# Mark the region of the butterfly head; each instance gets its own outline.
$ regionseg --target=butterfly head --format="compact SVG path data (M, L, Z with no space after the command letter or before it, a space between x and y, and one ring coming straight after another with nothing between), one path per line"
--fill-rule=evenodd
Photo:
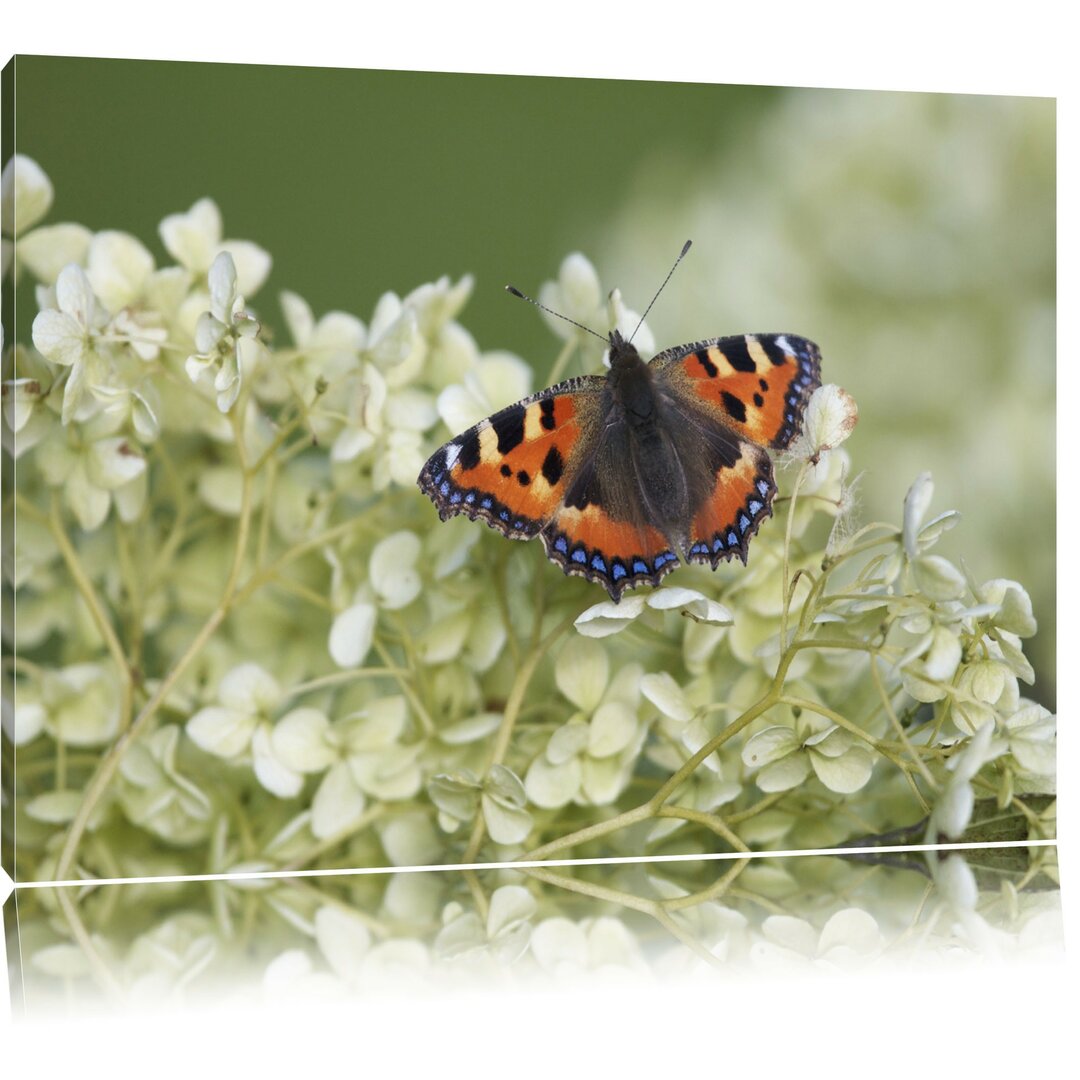
M618 372L635 369L643 366L644 362L635 347L616 329L611 331L608 337L610 369L614 372Z

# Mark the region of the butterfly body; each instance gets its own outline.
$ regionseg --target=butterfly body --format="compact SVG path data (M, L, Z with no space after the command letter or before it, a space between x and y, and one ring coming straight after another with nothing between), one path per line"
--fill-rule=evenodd
M815 344L795 335L742 335L674 347L646 361L616 330L609 337L611 366L606 376L583 376L563 382L504 409L451 440L429 459L417 482L434 502L442 519L461 513L483 519L512 539L529 539L540 534L549 558L569 573L602 583L615 601L636 584L656 584L681 561L716 565L735 556L746 562L748 542L770 510L776 489L768 449L782 449L797 434L808 397L820 383L820 354Z

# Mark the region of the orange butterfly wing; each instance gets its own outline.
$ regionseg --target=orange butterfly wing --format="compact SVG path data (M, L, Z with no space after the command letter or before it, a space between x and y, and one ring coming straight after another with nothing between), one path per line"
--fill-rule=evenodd
M701 406L707 414L743 438L772 449L785 449L800 430L807 400L820 383L820 350L815 343L793 334L748 334L703 341L666 350L649 362L676 395L687 402Z
M515 540L533 538L561 507L568 482L582 454L582 432L593 423L605 381L602 377L589 376L569 380L505 408L449 441L428 460L417 481L421 489L433 500L443 521L459 513L482 520Z

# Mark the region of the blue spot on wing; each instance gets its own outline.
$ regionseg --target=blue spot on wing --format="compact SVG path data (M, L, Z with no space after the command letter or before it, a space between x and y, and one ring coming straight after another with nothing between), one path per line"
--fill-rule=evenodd
M635 559L632 564L633 572L637 574L646 574L650 571L647 565L642 559Z
M554 544L555 549L561 553L566 554L568 545L565 537L560 535L556 540Z
M590 564L593 569L605 574L607 573L607 568L603 559L598 555L594 555L591 560Z
M762 504L755 500L751 500L748 504L748 508L751 514L756 516L758 512L762 509Z
M763 479L758 479L756 486L763 498L767 496L769 489L768 483Z
M741 533L745 533L751 522L749 518L744 513L740 513L738 519L738 525Z
M627 572L624 566L618 562L613 562L612 575L616 581L626 576Z
M581 548L576 548L571 554L571 559L575 562L581 564L585 564L587 560L585 551Z
M482 508L489 509L492 507L492 499L489 497L485 497L481 502Z
M727 542L730 547L734 547L738 545L738 539L734 531L729 531L727 538Z
M724 545L722 537L717 536L714 540L712 549L715 554L723 549Z
M443 481L439 488L440 493L444 496L448 496L450 489L450 485L448 481Z

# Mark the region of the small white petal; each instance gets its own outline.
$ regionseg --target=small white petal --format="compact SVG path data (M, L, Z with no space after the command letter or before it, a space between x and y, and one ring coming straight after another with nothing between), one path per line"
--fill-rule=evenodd
M489 835L497 844L517 844L522 842L528 835L532 828L532 819L527 810L506 805L484 793L481 799L482 810Z
M566 805L578 794L582 779L582 768L580 760L574 757L556 766L547 761L543 754L533 761L526 774L525 787L530 802L537 806L550 809L559 808Z
M220 319L207 310L199 316L195 329L194 336L195 346L198 353L204 355L213 352L226 333L227 327ZM195 381L189 369L188 374Z
M159 233L166 249L182 266L197 273L205 272L209 268L220 241L222 228L220 211L213 199L205 198L195 203L188 212L169 215L159 224Z
M34 159L22 154L15 154L6 163L0 181L0 209L5 235L19 237L48 212L53 200L53 187L46 173Z
M618 757L598 758L587 756L582 760L582 793L591 804L598 805L607 805L614 801L621 793L629 776L629 772Z
M66 824L73 819L82 802L82 794L78 791L56 791L40 795L30 800L25 806L25 813L32 819L53 824Z
M454 384L445 388L439 395L436 402L436 409L449 430L456 433L467 429L486 417L489 407L462 385Z
M924 670L927 677L938 682L949 682L954 675L962 657L962 648L957 634L946 626L936 626L933 632L932 642L924 663Z
M359 819L365 809L366 801L364 794L357 786L347 763L341 762L331 767L322 780L312 803L312 832L318 839L325 839L347 829Z
M940 860L935 875L935 880L943 895L950 903L961 910L974 911L978 900L979 890L974 874L961 855L953 853Z
M228 240L222 244L215 257L227 252L235 267L237 292L245 296L253 296L265 281L272 267L272 258L264 249L250 241Z
M687 723L692 717L694 711L681 687L668 672L646 674L641 680L640 687L642 694L666 716L680 723Z
M32 325L32 338L35 346L42 355L51 362L70 367L82 359L87 349L85 329L72 317L56 310L44 310L36 315Z
M755 781L760 790L767 792L775 792L789 790L801 784L809 775L811 768L807 755L803 753L795 753L772 762L761 769L755 777Z
M375 606L369 603L361 603L349 607L335 618L331 627L328 643L329 653L336 664L343 668L354 668L359 666L365 659L372 645L377 614Z
M18 262L30 271L39 282L53 283L65 265L85 261L93 235L90 230L80 225L71 222L37 228L19 240L17 247Z
M1037 631L1037 623L1033 616L1031 599L1024 587L1018 582L1006 579L994 579L982 585L979 590L980 599L1001 607L993 621L998 626L1022 638L1031 636Z
M531 388L533 375L531 367L515 354L502 350L496 350L484 354L473 373L481 391L480 399L485 403L496 409L528 396Z
M115 312L133 303L141 296L144 284L154 268L153 255L134 237L121 231L104 231L96 234L91 242L87 256L87 275L93 290L110 312Z
M741 756L744 764L749 768L757 768L778 760L800 749L801 744L793 729L780 725L775 725L762 730L748 739L742 750Z
M90 481L84 463L80 460L69 475L65 483L65 497L83 531L94 531L105 521L111 503L110 496L107 491Z
M578 251L567 255L560 267L558 278L559 287L564 308L560 313L581 322L594 318L601 303L601 285L596 271L586 256Z
M556 684L565 697L583 711L591 712L600 702L609 679L610 667L606 649L597 642L589 640L569 641L559 654L555 669Z
M934 488L930 472L923 472L918 476L905 496L903 524L903 544L909 558L914 559L918 553L916 540L920 527L931 502Z
M314 923L316 940L320 951L336 974L345 981L354 981L361 972L363 963L371 948L371 934L364 922L355 915L331 905L323 905L316 913Z
M827 384L816 389L811 396L806 408L802 433L797 441L790 449L793 456L809 459L837 447L848 438L857 423L858 411L855 401L845 390L834 384Z
M294 798L302 789L303 779L299 773L289 768L278 758L274 752L269 726L264 724L258 727L252 739L253 770L262 787L281 798Z
M607 601L596 604L582 612L575 621L575 627L582 636L593 638L600 638L612 635L626 628L644 611L646 604L644 595L637 595L624 598L618 603Z
M622 703L613 701L605 703L598 708L591 719L588 752L592 757L600 758L618 754L629 746L638 732L638 721L634 710Z
M218 698L225 705L231 708L265 715L276 707L282 696L281 688L273 676L256 663L248 662L232 668L221 680L218 690Z
M860 746L853 746L841 755L830 757L811 749L809 753L810 762L819 779L832 791L845 794L860 790L870 779L873 766L873 758L869 751Z
M335 761L335 754L326 737L330 729L329 719L319 710L307 706L290 711L275 724L272 734L273 750L278 759L288 767L299 772L319 772L329 767Z
M232 320L232 309L237 296L237 271L231 255L223 251L214 258L208 273L208 283L211 301L211 313L221 324L229 324Z
M120 437L99 440L91 445L87 460L87 473L93 483L109 491L129 482L139 476L147 468L145 459L127 438Z
M914 559L913 566L916 582L920 590L931 600L939 601L956 599L962 595L966 587L966 581L963 574L950 562L942 556L934 555L921 555Z
M279 299L290 334L295 344L302 347L308 343L314 331L315 321L310 305L299 294L286 290L279 293Z
M234 465L220 465L204 468L199 475L197 486L199 496L205 504L218 513L230 517L239 517L243 502L243 476L239 467Z
M89 328L101 322L98 302L90 283L82 267L75 264L69 264L62 269L56 281L57 304L61 311L75 319L83 328Z
M200 710L188 720L185 731L194 743L207 752L223 758L235 758L247 749L257 724L257 717L247 712L215 706L211 706Z
M374 547L369 564L369 578L383 605L391 611L405 607L419 595L422 583L415 564L421 552L421 542L415 534L403 529L383 539Z
M698 591L676 586L667 586L656 589L645 598L649 607L659 610L679 609L681 613L697 621L721 626L734 624L734 616L725 606L709 599Z
M3 729L15 746L25 745L37 737L44 728L47 716L44 706L37 702L16 703L11 712L10 718L5 708L3 718Z
M536 900L524 886L505 885L496 889L491 897L486 926L488 937L493 938L512 929L518 924L530 920L537 910Z

